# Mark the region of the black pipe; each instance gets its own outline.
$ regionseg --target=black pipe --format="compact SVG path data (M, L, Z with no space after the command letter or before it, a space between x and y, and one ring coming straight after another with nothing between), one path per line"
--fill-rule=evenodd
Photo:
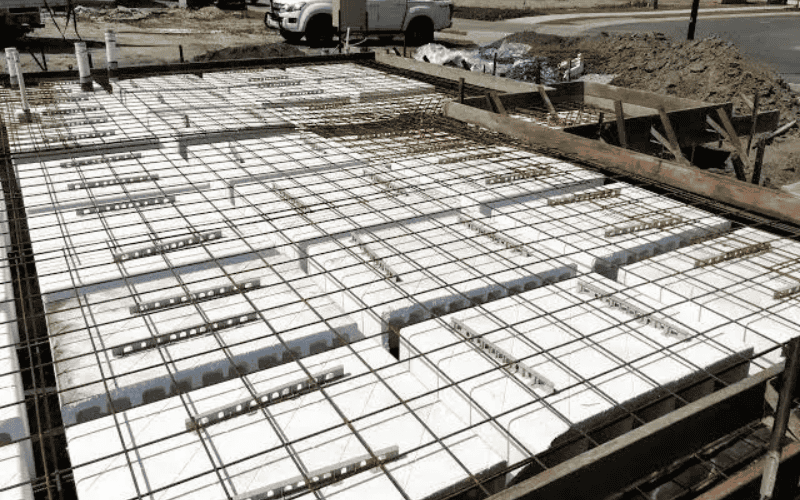
M699 4L699 0L693 0L690 17L690 20L687 37L688 40L694 40L696 26L698 14Z

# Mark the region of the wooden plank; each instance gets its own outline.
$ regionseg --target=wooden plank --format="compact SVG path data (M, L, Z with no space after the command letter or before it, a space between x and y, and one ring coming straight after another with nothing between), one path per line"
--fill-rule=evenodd
M615 104L615 112L618 132L620 144L623 148L628 149L627 136L625 126L625 119L623 105L622 101L616 99Z
M745 103L751 111L755 109L756 107L755 103L748 98L741 92L740 91L739 96ZM758 98L758 94L757 93L755 99L757 102Z
M502 115L506 115L508 114L500 98L497 93L492 91L488 94L492 100L498 112Z
M667 111L674 111L705 106L709 103L649 92L631 89L593 82L584 82L584 91L585 95L614 100L621 100L626 104L630 104L655 110L659 107L663 107Z
M659 106L658 111L661 122L666 134L667 134L667 138L672 146L671 150L673 149L679 152L680 148L675 132L663 106Z
M752 112L751 116L752 124L751 130L749 134L746 151L749 153L752 146L752 142L756 132L756 118L758 113L759 101L759 94L756 92L753 103L751 105Z
M615 99L609 99L588 95L584 95L583 100L584 103L591 106L596 109L610 112L614 110L614 105ZM649 116L653 115L654 111L652 108L647 107L643 107L628 103L626 103L625 106L626 116L631 117Z
M549 149L557 148L564 154L619 172L677 187L686 191L770 217L800 224L800 199L786 193L740 182L731 178L683 166L677 163L654 158L645 154L610 145L602 144L594 140L543 127L511 117L506 117L451 102L444 104L445 116L481 126L516 137L534 147Z
M544 109L546 105L539 91L515 93L498 94L506 109L512 111L519 108L537 108ZM582 82L574 82L571 84L560 84L555 88L550 90L546 90L546 94L551 104L556 105L562 103L579 104L583 102L582 93ZM481 98L469 98L464 100L464 104L474 106L482 109L486 109L482 103L485 103L485 99Z
M656 138L656 140L669 150L676 160L685 165L689 166L691 164L685 158L677 145L672 143L671 141L663 136L652 126L651 131L652 136Z
M464 78L467 84L478 86L502 92L529 92L534 91L540 86L535 84L519 82L509 79L471 71L467 71L463 69L423 63L409 58L405 58L379 52L375 54L375 60L380 63L386 64L394 67L450 80L457 82L460 78Z
M717 113L726 132L727 132L729 141L739 153L741 159L746 165L751 166L751 164L748 153L744 148L734 127L730 120L727 112L723 109L718 109Z
M623 435L600 445L491 496L487 500L532 500L536 499L583 500L590 498L606 498L624 490L633 483L716 440L752 422L763 414L763 395L767 381L781 373L784 364L779 364L731 385L634 429Z
M554 117L557 121L558 117L557 112L554 106L550 100L547 94L543 88L539 88L539 93L542 99L548 110Z
M686 148L715 141L719 138L715 132L709 132L705 121L707 113L715 111L718 105L709 105L701 108L671 112L666 113L677 136L678 143L681 148ZM655 125L660 129L661 119L657 113L652 115L626 118L625 122L628 149L649 153L656 153L660 147L651 142L650 128ZM764 132L773 130L777 123L778 116L777 112L766 112L759 114L756 129ZM596 130L593 125L578 125L564 130L585 137L593 138ZM732 121L740 136L749 133L751 118L747 117L737 117ZM629 106L625 103L624 108L627 117ZM733 105L728 103L723 106L727 109Z
M750 160L744 151L734 128L724 111L718 109L717 113L720 118L725 117L724 122L728 124L723 127L715 122L711 116L707 116L706 122L714 128L728 143L732 145L738 158L732 159L737 179L741 181L746 181L746 177L744 171L744 166L750 166Z
M494 107L492 99L490 96L489 92L486 92L483 97L484 100L486 104L487 108L483 108L495 112L497 112L496 108Z

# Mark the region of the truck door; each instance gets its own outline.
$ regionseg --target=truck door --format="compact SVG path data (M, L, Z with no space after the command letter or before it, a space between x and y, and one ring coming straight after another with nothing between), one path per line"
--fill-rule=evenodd
M401 31L407 7L407 0L367 0L368 20L368 27L369 31Z

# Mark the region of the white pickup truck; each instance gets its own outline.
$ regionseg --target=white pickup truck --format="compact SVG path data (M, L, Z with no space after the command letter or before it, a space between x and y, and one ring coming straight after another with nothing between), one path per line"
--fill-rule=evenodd
M366 0L366 29L358 30L362 34L368 35L389 36L404 33L409 44L418 45L432 42L434 32L451 27L454 7L452 0ZM268 28L277 29L287 42L297 43L304 35L309 44L323 44L329 42L335 33L332 22L333 0L270 0L270 5L265 17L265 23Z

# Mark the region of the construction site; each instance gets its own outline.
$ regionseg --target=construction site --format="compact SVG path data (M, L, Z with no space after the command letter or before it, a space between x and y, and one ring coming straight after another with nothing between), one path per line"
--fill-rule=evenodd
M494 500L561 499L636 500L800 498L800 198L794 186L766 186L768 148L797 129L780 100L713 102L589 81L550 83L518 80L417 61L396 48L286 57L128 65L112 31L90 67L85 45L77 44L74 70L24 71L17 49L6 48L7 73L0 77L0 277L0 500L269 499Z

